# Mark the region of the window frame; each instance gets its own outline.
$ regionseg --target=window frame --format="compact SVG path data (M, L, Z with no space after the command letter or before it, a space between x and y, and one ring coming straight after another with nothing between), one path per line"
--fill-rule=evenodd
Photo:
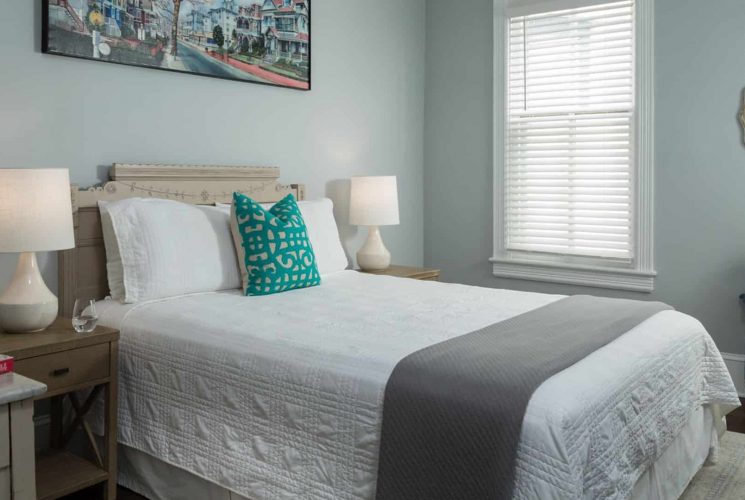
M278 31L289 32L296 32L295 21L294 19L287 16L282 16L277 18L276 28Z
M505 216L503 204L505 197L505 172L506 134L508 130L507 104L508 100L507 67L509 63L506 52L509 29L508 0L494 0L494 81L493 166L494 254L490 260L493 274L498 277L646 292L654 291L656 273L654 263L654 37L654 0L635 0L635 108L633 130L634 167L631 174L633 198L632 210L633 258L629 263L600 258L556 255L510 250L505 247ZM546 3L557 3L556 11L567 7L564 0L545 0ZM615 0L602 1L590 0L594 3L611 3Z

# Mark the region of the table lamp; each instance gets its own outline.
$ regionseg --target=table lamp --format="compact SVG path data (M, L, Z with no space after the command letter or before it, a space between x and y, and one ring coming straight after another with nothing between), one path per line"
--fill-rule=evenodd
M58 310L58 299L47 287L40 273L35 252L74 248L74 241L69 173L67 169L0 169L0 253L20 253L17 269L9 285L0 296L0 329L10 333L23 333L43 330L55 320Z
M361 269L368 271L383 270L389 267L391 260L391 256L381 237L379 226L399 224L399 210L397 188L397 181L395 176L375 176L371 177L352 177L351 182L350 209L350 224L369 227L367 240L357 254L357 262Z

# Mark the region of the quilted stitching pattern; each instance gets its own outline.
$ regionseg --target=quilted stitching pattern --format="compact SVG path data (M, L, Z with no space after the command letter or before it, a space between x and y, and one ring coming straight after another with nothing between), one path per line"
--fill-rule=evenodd
M388 375L397 361L410 352L546 304L559 297L364 275L349 271L328 278L323 286L264 297L244 297L222 293L185 297L137 306L125 319L120 340L120 442L182 468L254 500L286 499L357 500L374 498L383 394ZM531 399L518 450L516 499L627 498L630 486L666 446L693 405L712 403L737 404L732 383L714 344L698 322L678 312L659 314L626 341L620 340L546 382ZM593 377L587 377L587 362L593 369Z
M308 237L305 223L293 195L290 194L267 210L247 196L236 192L233 196L234 200L231 221L235 244L244 267L242 270L245 295L268 295L294 289L305 288L318 285L321 281L313 250Z
M671 344L665 356L640 356L628 359L630 372L645 374L630 380L604 395L596 393L581 400L585 409L580 417L560 415L561 441L566 444L562 452L564 461L540 448L521 441L518 451L515 499L536 499L535 491L552 491L551 499L608 499L619 500L629 498L638 479L661 455L678 435L695 409L703 405L738 404L730 376L712 339L707 335L684 330ZM687 318L694 324L703 329L697 321Z

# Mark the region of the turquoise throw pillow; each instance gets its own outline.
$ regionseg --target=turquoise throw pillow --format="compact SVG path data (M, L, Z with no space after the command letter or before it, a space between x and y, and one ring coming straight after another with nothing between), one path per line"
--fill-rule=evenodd
M268 295L294 289L304 288L319 285L321 280L312 246L308 237L305 223L293 195L289 195L267 210L250 198L240 193L234 193L231 217L231 227L239 259L245 295Z

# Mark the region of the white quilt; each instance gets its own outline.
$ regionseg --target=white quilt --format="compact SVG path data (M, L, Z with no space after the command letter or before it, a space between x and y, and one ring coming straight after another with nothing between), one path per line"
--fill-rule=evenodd
M348 270L325 277L322 286L265 297L242 297L237 292L201 294L126 306L110 301L100 305L101 324L120 328L120 442L253 499L370 499L374 497L384 388L392 369L401 358L429 345L458 336L560 299L556 296L366 275ZM667 311L654 316L620 338L545 382L534 394L527 409L518 453L516 499L627 498L639 476L658 458L698 405L717 404L726 408L739 405L731 379L712 340L698 321L679 312Z

